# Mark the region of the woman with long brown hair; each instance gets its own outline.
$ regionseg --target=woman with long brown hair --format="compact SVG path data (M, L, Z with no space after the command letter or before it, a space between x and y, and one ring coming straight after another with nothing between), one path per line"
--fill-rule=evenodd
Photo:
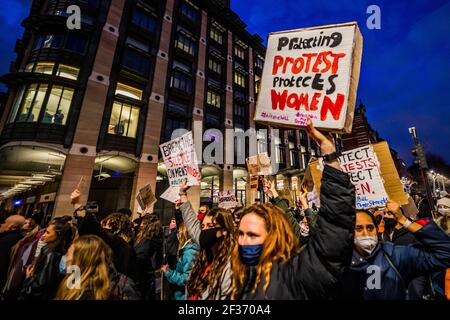
M189 187L184 183L180 188L180 199L182 203L180 207L187 230L194 242L200 246L200 250L187 283L187 287L188 299L198 299L203 300L207 299L220 300L227 299L231 292L231 272L230 257L231 251L235 243L235 228L231 211L225 209L217 208L208 211L200 222L191 204L188 200L186 192Z
M68 272L64 279L60 283L55 300L119 300L138 299L139 295L135 289L132 280L117 272L114 267L112 261L112 251L100 237L93 235L86 235L80 237L73 242L66 255L66 265ZM79 277L74 277L76 274L71 273L79 271Z
M163 236L161 223L159 217L154 214L148 214L143 216L137 234L135 242L135 246L137 261L137 281L140 292L145 300L152 300L156 299L156 276L155 272L159 269L162 264L163 256Z
M347 174L343 173L337 160L334 143L314 128L310 119L308 125L308 132L319 144L325 161L321 189L321 207L315 232L305 246L299 252L298 237L294 235L293 228L284 212L279 207L269 204L260 204L251 206L242 213L239 225L238 244L233 250L232 257L233 283L232 299L330 299L338 288L344 272L350 264L352 254L355 213L355 192Z

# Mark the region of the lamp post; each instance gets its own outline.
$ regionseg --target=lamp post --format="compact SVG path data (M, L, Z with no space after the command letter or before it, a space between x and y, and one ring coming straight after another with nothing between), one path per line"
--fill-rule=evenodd
M435 211L435 203L434 203L427 177L426 172L428 168L428 164L427 163L424 149L417 135L416 128L414 127L410 127L408 132L412 135L415 147L412 151L415 158L416 156L415 163L418 164L421 175L425 188L428 200L429 205L432 211Z

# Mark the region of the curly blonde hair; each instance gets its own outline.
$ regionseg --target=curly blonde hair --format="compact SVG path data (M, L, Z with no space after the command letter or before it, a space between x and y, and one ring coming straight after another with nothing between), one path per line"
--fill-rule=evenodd
M293 233L292 228L285 216L284 212L277 206L270 204L255 204L242 211L241 220L248 214L254 214L263 220L268 234L263 246L263 250L261 254L259 262L257 266L256 279L251 290L255 292L263 276L265 280L263 290L266 291L270 283L270 274L273 264L276 263L290 260L295 253L298 253L298 240ZM231 295L231 299L238 299L240 293L246 282L246 278L248 273L248 266L242 263L239 254L238 246L234 246L231 256L231 260L233 279L233 289Z

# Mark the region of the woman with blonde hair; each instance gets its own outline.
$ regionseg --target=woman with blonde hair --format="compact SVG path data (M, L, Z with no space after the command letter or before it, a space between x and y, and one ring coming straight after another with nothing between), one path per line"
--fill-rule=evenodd
M133 281L124 275L117 272L114 267L112 261L112 251L100 237L93 235L85 235L74 240L66 255L66 262L67 274L60 284L55 299L58 300L134 300L140 297L135 289ZM79 270L79 277L75 276Z
M178 251L178 261L176 265L175 269L169 269L169 266L167 265L162 266L161 269L169 282L177 287L174 291L174 300L186 300L185 290L185 286L188 280L196 257L199 250L198 245L194 242L193 242L186 229L184 223L181 223L178 227L178 232L177 232L179 244Z
M294 235L293 226L289 221L287 215L277 206L270 204L258 204L250 206L242 213L238 228L238 245L233 250L231 260L232 264L233 284L231 299L331 299L337 291L345 270L349 267L352 255L355 214L355 192L348 176L340 170L334 143L313 127L311 120L308 120L308 133L319 143L325 164L321 187L321 206L318 216L316 229L306 245L299 252L298 237Z

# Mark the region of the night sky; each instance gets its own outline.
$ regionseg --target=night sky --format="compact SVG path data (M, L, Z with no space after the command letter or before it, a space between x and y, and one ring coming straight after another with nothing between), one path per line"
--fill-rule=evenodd
M266 40L268 32L352 21L357 21L364 38L364 45L358 96L367 107L369 120L372 125L409 164L413 160L410 151L413 143L407 127L415 126L425 146L426 151L441 155L450 163L450 0L381 1L349 0L276 0L232 0L232 8L248 26L249 33L257 33ZM0 0L0 74L7 73L10 62L16 58L13 50L16 38L21 37L23 30L19 23L28 15L31 0ZM368 5L379 5L381 12L381 30L369 30L366 26L366 21L369 16L366 12Z

